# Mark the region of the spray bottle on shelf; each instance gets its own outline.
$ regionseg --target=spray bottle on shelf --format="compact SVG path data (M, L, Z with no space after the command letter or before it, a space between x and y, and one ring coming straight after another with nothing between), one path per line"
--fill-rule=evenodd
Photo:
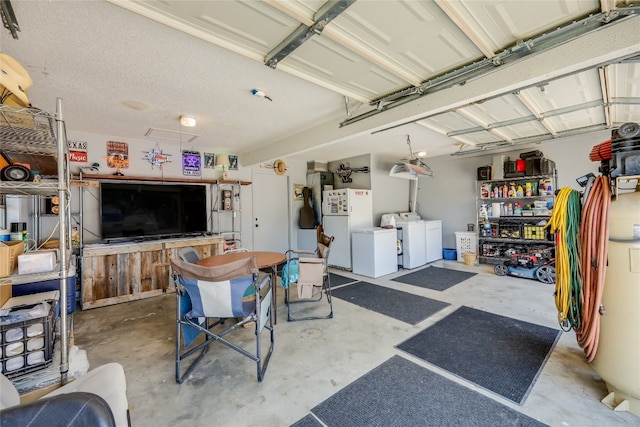
M489 219L488 218L487 204L482 204L479 211L479 217L485 220Z

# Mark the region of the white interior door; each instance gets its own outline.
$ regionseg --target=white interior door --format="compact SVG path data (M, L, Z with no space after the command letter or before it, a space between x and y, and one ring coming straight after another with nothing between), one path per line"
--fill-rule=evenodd
M286 252L289 248L289 224L290 224L288 199L288 179L286 175L278 176L271 170L267 173L253 172L252 185L253 205L253 251L269 251Z

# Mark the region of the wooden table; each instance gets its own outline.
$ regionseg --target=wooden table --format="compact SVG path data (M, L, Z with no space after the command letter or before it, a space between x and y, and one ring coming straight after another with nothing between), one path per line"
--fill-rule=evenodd
M255 256L259 269L268 271L271 275L271 281L273 292L272 294L274 315L274 324L277 323L277 267L286 261L286 255L280 252L258 251L253 251L249 252L236 252L206 257L198 261L198 265L210 267L217 266Z

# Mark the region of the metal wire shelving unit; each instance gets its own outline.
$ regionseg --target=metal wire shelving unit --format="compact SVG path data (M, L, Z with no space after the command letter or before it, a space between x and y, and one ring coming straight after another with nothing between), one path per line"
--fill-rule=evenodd
M56 104L56 111L54 115L39 109L18 107L10 105L0 105L0 151L35 156L50 156L54 158L57 166L57 175L38 182L3 181L0 185L0 196L5 197L13 196L34 198L39 196L58 197L61 208L59 215L59 261L55 270L49 273L14 275L0 279L0 286L10 285L56 279L60 281L60 353L60 364L61 384L66 383L69 366L69 331L67 311L67 278L76 271L71 262L70 231L70 212L68 200L70 195L69 151L67 146L66 133L62 112L62 100L58 98Z

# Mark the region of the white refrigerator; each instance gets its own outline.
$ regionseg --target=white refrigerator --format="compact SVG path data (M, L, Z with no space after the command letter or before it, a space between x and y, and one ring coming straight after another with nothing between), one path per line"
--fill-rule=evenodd
M353 230L373 227L373 214L372 191L367 189L337 189L324 191L322 202L323 226L325 234L335 237L331 247L328 263L331 266L348 270L352 270L351 245L351 234Z

